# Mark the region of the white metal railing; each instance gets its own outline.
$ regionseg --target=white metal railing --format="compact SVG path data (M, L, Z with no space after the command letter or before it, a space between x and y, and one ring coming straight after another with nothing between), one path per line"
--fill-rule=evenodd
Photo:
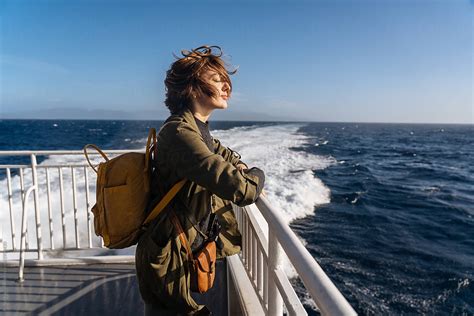
M0 210L0 214L5 223L9 222L11 244L5 241L4 253L19 253L19 258L24 258L24 252L37 252L37 260L43 260L45 250L79 250L97 248L102 248L101 240L96 238L96 247L93 243L96 236L92 236L92 224L90 184L89 179L90 167L86 162L82 151L0 151L0 157L10 156L29 156L31 164L10 164L0 165L0 172L5 171L5 176L2 182L6 181L6 193L7 207ZM31 247L28 236L27 193L33 193L34 198L35 230L36 244ZM62 161L37 165L37 156L48 156L48 158L62 156L72 156L74 161L66 162ZM15 223L19 213L21 213L22 230L20 236L20 249L18 249L17 227ZM87 245L82 247L80 233L87 230ZM53 218L61 225L61 236L56 236ZM138 150L110 150L105 152L111 155ZM83 193L82 210L78 205L78 187ZM59 192L52 192L50 184L55 181L59 188ZM66 220L67 215L72 215L74 225L67 225ZM45 228L42 227L41 220L46 215L48 223ZM44 231L49 239L49 244L45 245L43 238ZM62 239L62 246L58 247L54 244L56 239ZM71 189L68 201L65 191L66 185ZM64 183L65 173L69 176L70 183ZM73 246L68 245L68 238L73 239ZM40 193L43 194L43 205L40 205ZM14 205L14 200L21 201L21 205ZM80 224L81 218L86 222L85 226ZM43 172L43 177L39 178L38 171ZM53 207L53 195L57 204ZM72 202L70 206L66 208L66 202ZM18 178L12 177L12 172L16 174ZM31 170L30 176L25 172ZM57 178L52 177L54 171ZM4 188L0 188L0 192L4 192ZM67 234L73 230L73 234ZM4 218L8 216L8 221Z
M354 310L324 272L288 225L282 218L277 210L273 208L265 197L261 196L254 204L242 208L234 205L234 210L237 216L239 228L243 236L241 257L246 270L266 315L283 315L283 302L289 315L306 315L306 311L301 303L281 266L283 249L308 291L323 315L357 315ZM258 213L262 215L268 227L257 220Z
M24 251L37 252L38 261L43 260L43 251L56 249L79 250L104 247L100 239L96 239L97 246L93 245L90 186L88 173L90 168L85 162L82 151L0 151L0 156L30 156L31 165L0 165L0 170L4 169L6 173L6 184L12 247L4 247L3 252L19 252L20 261L19 280L23 280ZM240 258L266 315L282 315L284 305L289 315L307 315L306 311L281 266L282 250L286 253L309 293L316 303L323 315L355 315L356 313L289 227L282 219L277 210L273 209L265 197L260 197L255 204L242 208L233 205L242 235L242 250ZM74 226L74 247L67 246L66 239L71 228L66 223L66 206L67 198L65 191L64 170L70 170L70 186L72 193L69 197L72 201L68 209L72 212ZM34 193L34 203L36 247L29 246L27 235L27 217L28 207L27 200L30 193ZM20 237L20 250L16 245L16 232L13 199L16 193L21 201L22 225ZM37 165L36 156L60 156L62 155L82 156L81 162L56 162ZM51 187L52 177L50 170L57 170L57 182L59 189L59 205L54 206ZM62 247L57 247L53 241L56 237L52 221L60 215ZM48 217L48 224L45 229L50 240L49 246L43 245L41 218L44 214ZM78 205L77 187L83 188L85 201L82 209ZM81 227L87 229L87 244L82 246L80 237ZM24 170L31 169L31 184L27 190ZM46 195L47 209L40 209L40 192ZM18 188L13 187L12 170L17 170L18 178ZM107 154L119 154L136 150L109 150ZM39 181L38 170L44 170L44 181ZM266 222L262 225L257 218L256 214L261 214ZM78 168L81 172L82 176L79 180L76 174ZM44 191L39 190L43 184L47 187ZM0 214L3 218L5 210L1 208ZM81 225L81 216L86 225Z

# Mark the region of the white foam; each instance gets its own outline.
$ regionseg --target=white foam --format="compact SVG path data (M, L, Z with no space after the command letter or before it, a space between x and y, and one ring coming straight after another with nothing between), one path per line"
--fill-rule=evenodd
M301 124L283 124L262 127L243 128L241 127L228 130L218 130L212 132L213 136L219 139L224 146L228 146L242 155L242 160L250 167L254 166L264 170L266 177L265 190L272 205L281 210L283 216L287 222L313 214L315 205L330 203L330 191L318 178L314 176L313 171L323 169L337 162L332 157L315 155L299 150L292 150L311 142L309 137L296 132Z
M224 146L228 146L242 155L242 159L250 168L254 166L263 170L266 176L265 189L269 201L276 209L280 210L283 217L288 224L293 220L307 216L314 213L315 206L330 203L330 190L314 175L313 170L318 170L326 168L331 165L337 163L334 158L326 156L320 156L293 149L312 143L308 136L297 132L302 124L282 124L262 127L240 127L227 130L217 130L212 132L213 136L219 139ZM296 277L296 273L288 258L284 256L282 264L286 274L290 277ZM257 213L256 218L267 233L266 223L262 216Z

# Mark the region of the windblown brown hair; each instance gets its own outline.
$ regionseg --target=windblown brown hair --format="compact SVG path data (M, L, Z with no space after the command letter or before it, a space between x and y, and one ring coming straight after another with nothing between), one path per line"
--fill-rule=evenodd
M238 69L228 70L225 63L221 57L223 52L219 46L210 46L204 45L190 51L184 50L180 51L183 57L179 57L173 54L177 59L166 73L165 85L166 89L166 93L165 106L169 109L171 114L177 114L183 111L186 106L190 106L192 101L193 95L197 96L204 95L211 97L217 97L219 92L209 84L201 79L201 74L207 70L214 70L220 75L221 79L229 84L230 88L228 95L230 97L232 89L232 84L229 75L234 75ZM214 54L213 50L217 51Z

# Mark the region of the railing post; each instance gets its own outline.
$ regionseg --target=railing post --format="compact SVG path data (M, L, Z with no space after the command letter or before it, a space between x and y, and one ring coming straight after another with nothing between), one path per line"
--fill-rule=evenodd
M268 249L269 253L268 262L268 276L267 280L268 284L268 316L279 316L283 315L283 301L281 296L276 285L274 278L275 272L279 267L281 261L282 253L278 240L273 231L269 228L269 236L268 243L269 241Z
M50 247L53 251L54 247L54 238L53 221L52 208L51 195L50 176L49 172L49 168L45 168L46 174L47 191L48 207L48 217L49 227L50 243Z
M11 239L12 237L12 250L15 251L17 247L16 246L15 240L16 236L15 231L15 227L13 209L13 204L12 199L13 195L12 194L11 177L11 173L10 168L6 168L7 177L7 181L8 199L10 215Z
M40 220L39 197L38 191L36 188L34 191L34 202L35 212L36 228L37 242L38 260L43 260L43 256L42 249L43 251L42 242L41 227ZM36 156L35 154L31 154L32 177L34 187L38 188L38 183L37 168L36 170L37 163Z
M76 186L76 180L74 167L71 167L72 184L73 202L73 209L75 228L75 239L76 249L79 249L80 247L79 233L78 222L77 205Z
M23 168L21 168L19 169L20 179L20 190L21 200L22 202L25 196L25 193L24 178ZM25 245L26 249L29 249L28 234L28 227L26 227L26 238Z
M92 248L92 243L91 224L92 221L91 216L90 202L89 193L89 185L87 167L84 167L85 190L86 196L86 202L87 226L88 244L89 248Z
M26 240L26 236L27 230L26 231L27 222L27 216L28 214L27 209L27 205L26 203L30 194L34 189L35 193L37 191L37 187L36 186L32 186L26 191L25 195L22 199L23 210L22 211L22 223L21 227L20 248L20 255L19 270L19 274L18 278L19 282L23 282L24 280L24 267Z
M63 175L62 168L60 167L58 168L59 180L60 196L61 216L62 235L63 239L63 248L66 248L66 232L65 215L64 198L63 179Z

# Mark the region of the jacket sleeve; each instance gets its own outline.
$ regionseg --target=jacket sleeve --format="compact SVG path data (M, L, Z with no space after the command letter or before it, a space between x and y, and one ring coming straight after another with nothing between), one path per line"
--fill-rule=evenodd
M215 153L220 155L227 161L231 163L236 166L240 163L247 165L240 160L241 156L239 153L229 148L222 145L218 139L214 138L213 137L214 147L214 151Z
M257 199L260 192L258 192L260 177L253 173L245 173L238 170L233 163L226 160L223 155L211 152L195 131L188 124L180 124L171 132L175 135L170 135L173 142L167 154L170 155L167 160L174 168L179 178L185 178L198 184L206 188L221 198L227 200L229 200L240 206L251 204ZM228 156L229 152L221 149L228 159L233 160Z

